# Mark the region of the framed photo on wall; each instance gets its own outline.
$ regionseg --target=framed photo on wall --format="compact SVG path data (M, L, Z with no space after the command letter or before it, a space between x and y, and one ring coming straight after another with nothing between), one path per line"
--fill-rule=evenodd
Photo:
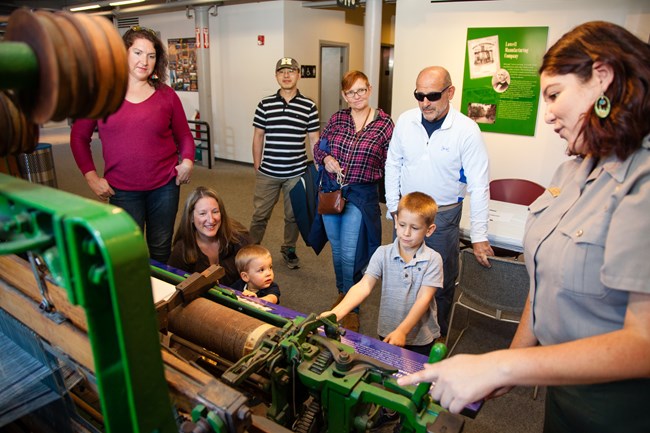
M189 38L184 38L168 39L168 50L170 86L177 91L187 91L198 92L197 67L196 41L194 37Z

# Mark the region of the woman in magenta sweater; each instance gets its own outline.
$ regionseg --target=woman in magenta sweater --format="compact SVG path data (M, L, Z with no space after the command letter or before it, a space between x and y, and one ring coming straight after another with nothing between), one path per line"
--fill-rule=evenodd
M73 124L70 142L75 160L92 191L102 200L122 208L132 216L146 236L150 257L165 264L170 256L172 238L179 201L180 183L189 183L193 167L195 146L180 99L168 85L164 84L168 61L162 42L152 30L135 25L123 35L123 39L127 48L129 80L125 98L118 111L102 120L80 119ZM93 159L90 145L93 132L98 127L105 167L103 177L98 174Z

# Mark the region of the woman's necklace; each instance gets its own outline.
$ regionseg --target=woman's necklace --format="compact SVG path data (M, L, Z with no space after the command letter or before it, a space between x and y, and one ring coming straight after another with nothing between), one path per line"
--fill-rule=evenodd
M365 127L368 121L372 108L370 107L368 107L368 111L365 118L363 123L360 128L356 131L357 134L361 133L361 132ZM356 126L356 120L355 122L355 128Z

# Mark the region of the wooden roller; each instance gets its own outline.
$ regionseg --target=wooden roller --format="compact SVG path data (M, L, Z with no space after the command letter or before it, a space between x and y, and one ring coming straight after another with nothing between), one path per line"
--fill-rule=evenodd
M22 134L20 150L34 149L36 144L26 141L35 137L33 126L52 120L59 121L68 118L104 118L116 111L124 100L128 83L128 72L126 48L116 28L106 18L65 12L52 13L45 11L32 12L28 9L17 9L9 17L5 40L25 43L33 52L38 62L38 81L32 85L23 85L16 89L20 109L31 120L27 123L28 131L14 130L15 134ZM14 146L2 146L0 153L11 153L16 150ZM3 126L8 122L3 118Z
M81 34L77 27L77 22L72 13L66 12L56 12L54 16L66 39L66 43L74 55L76 66L77 79L71 79L71 82L76 83L75 90L72 91L77 95L76 101L72 101L72 105L70 111L70 117L75 118L83 117L82 115L90 112L94 103L96 86L93 62L89 61L87 52L89 52Z
M20 123L20 127L22 131L20 149L19 153L32 153L36 148L38 144L39 138L39 126L34 123L23 113L19 112Z
M51 119L56 110L58 99L60 82L58 65L52 40L36 15L27 9L16 9L10 16L4 38L8 41L26 42L37 56L39 67L39 81L29 88L19 91L19 97L21 108L37 124L45 123Z
M111 72L115 81L115 85L109 94L106 106L102 110L103 113L112 113L118 110L122 103L126 95L128 80L128 64L127 53L124 42L115 28L107 19L96 16L92 16L102 29L107 39L113 63L114 70Z
M81 24L78 28L83 36L89 49L90 57L88 60L94 65L94 72L95 82L99 84L96 89L94 103L90 111L84 115L84 117L93 118L98 118L105 117L104 107L108 105L109 93L114 91L115 81L115 77L114 72L115 68L108 40L102 28L90 16L82 14L76 14L72 16Z
M52 14L44 11L36 11L35 15L47 33L52 42L55 52L59 78L59 88L58 97L55 110L50 120L61 121L66 119L70 110L71 100L73 99L72 88L72 69L76 67L76 62L72 59L74 55L68 46L61 29L55 21Z
M278 328L257 319L253 318L204 298L198 298L185 307L173 310L169 315L168 330L180 336L220 355L231 361L236 362L245 355L251 352L259 341L278 330Z
M11 140L13 140L14 132L14 126L9 107L6 99L7 99L4 92L0 92L0 131L4 131L0 135L0 157L3 157L9 154L9 149L11 146Z
M15 96L10 92L2 91L0 94L0 132L0 157L8 155L16 155L20 153L29 153L33 152L37 145L39 136L39 130L38 125L34 124L25 114L19 110L18 104Z

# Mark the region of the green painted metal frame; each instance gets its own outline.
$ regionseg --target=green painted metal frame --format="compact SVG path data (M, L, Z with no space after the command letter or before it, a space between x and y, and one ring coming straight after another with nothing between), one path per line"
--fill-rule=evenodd
M427 392L430 383L418 387L412 386L403 387L398 385L395 378L377 369L370 368L347 372L338 371L333 365L322 373L316 373L311 368L314 357L309 355L298 365L297 372L302 383L312 391L318 390L326 418L328 433L340 432L367 431L369 419L362 414L367 413L369 405L373 404L397 411L401 416L401 431L405 433L427 433L427 426L435 422L440 413L446 410L435 403ZM429 360L435 362L441 360L446 352L445 346L439 343L432 350ZM333 344L352 355L355 351L348 346L332 340Z
M2 42L0 45L0 64L3 66L0 74L0 89L20 89L33 87L38 80L38 61L36 55L30 47L26 43L20 42Z
M10 254L31 251L42 256L48 266L56 284L65 288L72 303L82 306L86 311L89 338L92 348L101 403L107 433L169 433L178 431L164 374L151 288L149 262L147 248L140 230L128 214L121 209L9 176L0 174L0 254Z

